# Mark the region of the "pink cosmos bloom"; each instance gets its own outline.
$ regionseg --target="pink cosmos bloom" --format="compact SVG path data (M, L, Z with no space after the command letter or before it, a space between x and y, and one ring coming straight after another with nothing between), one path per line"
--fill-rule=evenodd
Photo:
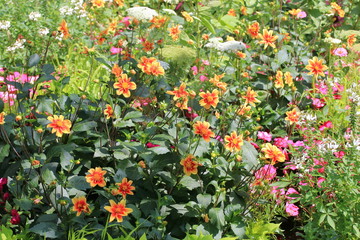
M276 177L276 168L273 166L269 164L267 164L255 172L255 178L257 179L261 179L270 181Z
M113 46L112 46L110 50L111 54L113 55L118 54L122 52L122 48L117 48Z
M306 12L302 11L297 14L297 18L301 19L306 17L307 16Z
M315 109L319 109L325 106L324 100L316 98L312 98L312 104Z
M207 60L202 60L202 63L205 65L210 65L210 62Z
M344 48L338 48L334 50L333 53L334 55L342 57L347 56L348 54L347 50Z
M305 145L303 141L296 141L296 142L292 144L292 146L299 147L305 147Z
M201 79L199 80L203 82L208 80L208 78L204 75L200 75L199 79Z
M345 154L345 152L343 151L337 151L339 152L335 152L333 153L335 157L340 158L338 159L342 159Z
M194 67L191 67L192 72L193 70L193 75L197 75L198 74L198 70L197 66L192 66Z
M270 142L272 139L272 135L269 133L261 131L259 131L257 135L258 139L259 139Z
M322 131L327 128L333 128L333 125L331 121L327 121L319 127L319 130Z
M287 202L285 207L286 209L286 213L290 216L297 216L299 214L298 209L299 211L299 207L298 207L294 204L292 204L288 202Z
M259 149L259 147L256 143L252 142L249 143L257 149Z
M290 144L294 142L292 140L288 140L288 139L287 135L286 137L282 138L281 137L277 138L274 139L274 145L278 146L276 147L287 148L289 143L290 143Z
M284 196L288 199L295 199L298 197L290 197L287 195L295 194L299 194L299 192L298 192L293 188L289 188L286 193L286 196Z

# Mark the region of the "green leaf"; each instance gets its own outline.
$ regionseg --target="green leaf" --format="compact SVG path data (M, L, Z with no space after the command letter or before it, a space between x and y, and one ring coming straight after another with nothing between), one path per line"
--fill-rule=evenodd
M281 65L282 63L290 61L289 60L289 55L286 49L281 49L283 50L280 50L277 54L278 63Z
M32 208L33 202L32 200L24 198L20 199L14 199L15 204L20 207L21 210L28 211Z
M327 221L331 227L335 230L336 230L335 222L333 220L330 215L327 215Z
M192 190L201 186L201 184L196 180L189 176L185 176L180 180L180 184L184 186L190 190Z
M160 155L165 154L169 152L170 152L169 149L165 147L160 147L160 146L158 147L154 147L149 149L149 151L150 151L154 153Z
M133 120L129 120L125 121L121 119L119 119L114 122L114 126L120 128L132 127L136 125L131 121Z
M211 33L216 34L215 28L214 27L211 23L211 22L207 20L205 16L201 15L200 14L199 20L200 18L200 21Z
M73 176L69 178L68 185L69 188L74 188L80 190L85 190L90 188L90 185L86 180L84 176Z
M40 56L38 54L34 54L32 55L31 55L28 62L28 66L29 68L37 65L40 61Z
M60 164L62 168L63 169L69 171L70 169L71 164L71 160L73 160L73 158L72 154L64 149L62 149L60 156Z
M225 216L223 210L224 209L218 208L211 208L209 212L209 216L211 223L216 224L219 229L225 225Z
M97 125L98 124L94 121L85 121L77 123L76 123L73 128L74 133L75 132L78 132L87 131L92 129L96 127Z
M49 75L55 72L55 69L53 65L51 64L44 64L42 68L42 71L47 75Z
M211 203L212 199L212 195L208 194L198 194L197 197L196 196L198 202L202 207L207 208Z
M38 224L37 224L29 229L29 231L33 232L40 235L41 236L43 236L47 238L56 238L58 237L57 232L57 226L55 223L49 222L42 222Z
M138 118L142 117L142 113L138 111L132 111L128 113L127 113L123 119L125 121L129 119Z
M50 114L53 114L53 106L52 108L53 101L52 99L44 98L38 100L39 104L37 110L40 112L46 112Z
M147 240L146 235L145 233L144 233L139 240Z
M4 145L1 145L0 148L0 163L2 163L5 157L7 157L9 154L10 145L8 144Z
M280 188L284 188L289 185L291 184L291 182L281 181L277 181L279 182L275 182L269 185L272 186L276 186Z
M254 168L259 164L257 157L258 153L253 145L251 145L248 141L244 141L244 145L242 147L242 160L246 165L245 164L245 169L249 171Z

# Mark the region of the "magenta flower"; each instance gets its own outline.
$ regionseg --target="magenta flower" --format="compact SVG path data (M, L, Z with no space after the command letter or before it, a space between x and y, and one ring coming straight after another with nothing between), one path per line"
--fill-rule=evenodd
M342 57L347 56L348 54L347 50L344 48L338 48L334 50L333 53L334 55Z
M276 177L276 172L277 172L275 167L269 164L267 164L255 172L255 178L258 179L266 180L270 181Z
M112 46L110 50L111 54L113 54L113 55L121 53L122 49L123 48L117 48L113 46Z
M286 213L290 216L297 216L299 214L298 209L299 211L299 207L298 207L294 204L289 203L287 202L285 207L286 209Z
M297 18L301 19L306 17L307 16L306 12L302 11L297 14Z
M298 194L300 193L293 188L289 188L286 193L286 198L289 199L295 199L298 197L289 197L288 195L294 194Z
M259 139L270 142L272 139L272 135L269 133L261 131L259 131L257 136L258 138Z

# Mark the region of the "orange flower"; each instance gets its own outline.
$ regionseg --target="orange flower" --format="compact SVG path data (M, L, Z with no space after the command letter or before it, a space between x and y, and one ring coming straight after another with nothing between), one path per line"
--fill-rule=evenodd
M160 28L165 24L168 19L165 15L164 17L159 16L155 16L152 20L149 21L153 24L149 27L152 28Z
M230 135L226 135L224 139L226 143L225 144L225 148L231 151L232 153L235 149L235 151L240 151L243 144L243 137L241 133L241 135L237 135L237 134L234 130Z
M129 212L130 213L134 211L130 208L125 208L126 202L125 200L122 200L118 203L112 200L110 200L110 206L105 206L104 209L111 213L109 222L110 221L111 223L115 218L117 221L118 222L122 222L124 216L128 216Z
M104 111L104 114L106 118L106 119L113 118L115 117L113 108L108 104L107 103L106 108Z
M98 185L101 187L105 187L106 185L106 181L105 183L104 175L108 172L104 170L103 171L101 167L97 167L94 169L92 168L88 170L89 175L88 173L85 177L87 182L91 184L89 185L92 187L96 187L94 186Z
M117 65L119 64L115 64L112 69L112 73L117 77L120 77L123 72L122 68Z
M209 142L211 137L215 137L215 133L213 132L209 129L210 125L208 122L204 121L205 122L198 121L193 125L194 129L194 133L197 134L198 134L207 142Z
M244 104L244 105L240 107L240 108L237 112L237 114L241 116L245 115L250 112L251 108L250 106L247 106L247 104Z
M64 120L64 116L60 115L61 116L54 115L52 116L50 116L47 118L51 123L47 125L47 128L53 128L52 131L52 133L56 133L57 138L58 137L62 137L63 133L68 134L70 133L70 129L72 125L71 121L69 120Z
M190 176L192 174L196 174L198 173L198 169L197 169L199 165L197 161L193 160L196 158L191 154L189 154L186 158L182 159L180 163L183 167L184 174L188 176Z
M193 22L194 20L192 16L191 18L191 16L188 12L184 11L182 12L181 13L183 17L184 17L187 22Z
M278 37L279 36L272 36L273 32L272 30L268 31L265 28L263 31L263 34L259 34L259 38L262 40L258 42L261 44L264 44L265 47L263 48L266 49L268 45L274 48L276 47L274 43Z
M63 38L66 39L69 37L70 37L69 31L67 25L66 21L63 19L58 29L63 35Z
M236 13L234 9L229 9L228 13L226 14L228 15L236 17Z
M115 32L119 21L117 19L113 19L109 24L108 28L107 29L108 32Z
M347 41L348 47L354 46L352 45L356 42L357 38L356 40L356 34L352 34L347 37Z
M98 8L104 7L105 2L103 1L105 0L92 0L92 5Z
M345 13L344 11L337 3L333 2L332 1L331 6L333 9L332 9L334 13L338 13L339 17L344 17Z
M293 110L286 112L287 118L286 116L285 120L290 122L290 124L292 124L298 122L300 117L300 112L298 112L298 111L295 107Z
M285 82L285 83L289 85L289 86L293 86L294 85L293 80L293 78L291 74L289 73L291 72L287 72L284 74Z
M240 51L239 51L235 53L237 54L236 55L240 58L246 58L246 54Z
M169 37L170 35L174 41L178 40L181 32L180 27L180 25L175 25L177 26L174 26L170 28L168 28L169 33Z
M124 1L122 0L114 0L114 1L119 7L123 7L124 5Z
M5 122L5 117L6 113L5 112L1 112L0 115L0 125L3 125Z
M134 90L136 89L136 85L135 83L130 81L132 79L128 77L127 74L121 74L119 78L117 80L113 85L114 88L118 90L116 90L117 95L123 95L127 98L131 96L130 90Z
M313 57L313 59L309 60L309 63L305 68L310 71L308 74L308 75L312 75L319 76L317 75L324 76L325 76L324 71L328 69L328 67L327 66L322 64L323 60L318 60L318 58L317 57Z
M199 96L203 98L199 102L200 106L202 106L206 109L209 109L212 105L215 109L219 101L218 97L219 91L215 89L215 90L211 91L213 92L211 94L208 90L205 94L204 92L199 93Z
M118 189L117 189L119 193L120 194L124 197L122 198L126 198L126 194L131 195L135 194L131 191L135 190L135 187L130 185L134 182L132 180L128 181L127 178L123 178L121 183L116 183L116 184L118 187Z
M143 49L145 52L149 52L153 50L154 48L154 44L153 42L145 41L141 43L143 45Z
M275 79L275 83L274 84L275 88L283 88L284 86L283 77L283 73L281 71L277 71Z
M242 98L246 100L245 103L247 103L253 106L255 106L255 103L259 103L261 102L257 99L255 98L259 95L256 92L251 89L251 87L248 87L247 91L244 97L243 95Z
M247 15L247 8L244 6L242 6L241 5L240 10L242 14L243 15Z
M165 74L165 72L163 68L158 61L154 58L153 57L149 58L148 58L144 56L142 57L141 57L140 61L137 66L145 73L147 74L156 76Z
M186 89L186 85L187 84L183 83L178 87L175 87L173 91L168 91L165 93L172 95L174 95L173 100L177 102L176 105L178 107L181 109L188 109L188 105L187 107L189 93L184 89Z
M86 213L90 213L89 204L88 204L86 199L85 196L79 196L81 197L76 197L72 199L72 202L74 205L72 209L73 211L77 212L76 216L81 216L79 215L83 212Z
M270 159L270 164L273 165L277 163L278 162L284 162L285 160L285 156L283 152L276 146L275 146L270 143L266 143L261 150L261 152L265 153L265 158Z
M257 38L258 36L258 32L259 34L260 27L258 22L255 22L249 26L247 30L247 33L253 38Z
M292 16L296 17L302 10L300 9L293 9L288 11Z

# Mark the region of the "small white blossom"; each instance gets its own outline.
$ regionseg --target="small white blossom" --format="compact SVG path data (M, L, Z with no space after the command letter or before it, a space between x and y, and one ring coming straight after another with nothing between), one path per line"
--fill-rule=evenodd
M4 21L0 21L0 31L1 29L5 30L9 29L11 25L10 22L11 21L7 21L3 20Z
M74 9L72 7L68 6L64 6L59 9L61 15L64 16L69 15L73 15L74 13Z
M328 37L329 38L325 38L324 41L325 42L335 44L340 44L341 42L341 40L339 39Z
M31 12L29 15L29 19L33 21L37 21L42 15L38 12Z
M135 18L141 21L142 20L146 20L148 21L152 19L153 17L158 16L158 13L154 10L150 8L146 7L133 7L126 10L129 15L130 16Z
M177 15L177 13L171 9L162 9L163 12L168 15Z
M164 0L164 2L171 4L178 4L179 2L179 0Z
M24 48L24 44L26 41L26 39L17 39L15 43L11 46L7 47L7 49L5 49L9 52L12 52L18 49L20 49Z
M49 29L47 28L43 28L38 30L39 35L44 36L45 36L49 33Z
M245 47L244 43L237 41L226 41L228 42L220 43L219 44L217 49L223 52L228 51L230 51L243 50Z

